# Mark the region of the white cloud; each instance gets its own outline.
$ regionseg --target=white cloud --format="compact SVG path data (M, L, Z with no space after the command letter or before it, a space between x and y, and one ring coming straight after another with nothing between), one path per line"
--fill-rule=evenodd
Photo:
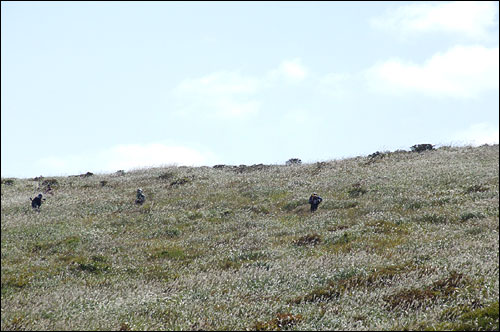
M291 60L285 60L281 63L277 69L273 70L268 74L269 80L272 80L276 78L282 78L285 82L290 83L297 83L303 81L308 75L308 71L306 67L302 64L300 59L298 58Z
M151 143L149 144L143 144L119 145L106 149L89 153L68 155L61 157L50 157L44 158L36 162L37 168L43 170L44 174L59 175L67 175L84 173L88 171L97 172L114 172L121 169L126 170L155 166L174 165L199 166L208 164L215 160L213 155L209 152L196 150L188 147L176 145L168 145L160 143Z
M354 85L355 83L355 75L348 74L342 73L329 73L320 78L318 82L318 90L322 93L334 97L340 97L350 94L348 93L354 91L358 88Z
M246 76L237 71L222 71L209 74L201 77L183 80L171 93L174 98L176 113L182 116L193 116L206 118L229 119L240 119L259 114L262 104L260 100L261 94L273 87L280 86L284 83L297 84L306 78L308 74L307 68L301 63L300 59L284 60L276 69L272 69L260 76Z
M176 92L181 94L186 92L189 93L194 93L200 95L211 95L215 94L218 95L222 94L226 95L231 94L250 94L255 92L260 86L260 80L256 78L242 76L239 72L222 71L194 79L187 79L181 82L176 89Z
M482 123L478 123L471 126L465 130L455 134L453 138L456 143L462 145L466 145L468 144L477 146L485 144L499 144L499 129L498 124Z
M191 115L195 114L199 116L230 118L237 118L257 114L260 109L260 103L252 98L261 87L262 83L260 79L252 77L246 77L237 72L222 71L194 79L187 79L181 82L173 91L173 96L175 97L178 114L185 115Z
M376 65L366 71L366 79L373 90L394 94L399 94L409 92L417 92L429 95L438 96L462 98L476 97L484 91L499 90L499 48L488 48L481 46L457 46L444 53L437 53L421 65L399 59L393 59Z
M435 3L419 2L406 5L391 11L382 17L373 19L371 22L374 26L391 30L399 33L405 35L412 33L439 32L456 33L466 37L478 40L488 39L498 34L498 3L491 1L456 1L458 2Z
M302 109L297 109L287 112L283 117L282 122L283 126L294 129L298 126L302 127L307 124L311 123L311 118L310 114L311 113L306 110Z
M209 158L208 154L183 146L174 146L157 143L142 145L137 144L131 145L122 145L116 146L105 152L101 157L105 158L106 162L105 164L107 169L129 169L142 167L168 165L176 165L199 166L204 164Z
M46 157L39 160L35 162L36 169L40 171L40 175L51 176L63 175L80 174L89 171L89 169L95 169L92 167L87 167L90 166L89 158L85 156L81 155L70 155L63 157Z

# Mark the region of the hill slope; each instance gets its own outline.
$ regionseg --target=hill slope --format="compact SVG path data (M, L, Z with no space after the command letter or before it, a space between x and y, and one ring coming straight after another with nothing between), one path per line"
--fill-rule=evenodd
M499 263L499 146L445 147L433 151L385 153L375 156L289 166L271 165L208 168L170 167L104 175L26 179L2 179L1 196L1 283L1 329L56 330L275 330L486 329L498 329ZM51 188L39 212L32 211L28 199L47 189L49 183ZM310 213L307 199L313 190L324 198L316 213ZM145 205L134 205L136 188L142 188L146 196Z

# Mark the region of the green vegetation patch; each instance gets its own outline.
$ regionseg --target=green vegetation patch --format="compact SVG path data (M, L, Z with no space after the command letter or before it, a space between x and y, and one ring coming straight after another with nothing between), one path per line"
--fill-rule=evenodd
M303 316L299 314L298 315L294 315L290 313L278 313L274 319L264 322L257 322L252 328L253 330L260 331L279 331L288 329L294 326L303 320Z
M481 184L477 184L470 186L465 189L464 192L464 193L469 194L479 192L484 192L489 190L490 189L486 186Z
M356 243L357 236L353 233L349 232L345 232L342 234L331 238L324 241L325 249L326 251L334 253L346 253L351 251L353 247Z
M365 225L368 229L370 231L376 234L397 234L399 235L408 234L407 226L396 223L391 221L381 220L373 220L366 223Z
M433 331L499 331L499 302L497 301L484 305L470 304L463 304L446 309L441 315L440 319L446 321L440 323L431 325L427 322L421 322L418 326L418 330ZM403 330L411 330L408 327Z
M311 245L313 246L321 243L322 241L322 239L320 235L316 233L312 234L309 234L301 237L294 242L295 245L300 246L306 246Z
M174 172L169 171L162 173L158 178L162 180L169 180L173 179L176 175L176 173Z
M2 270L1 283L1 292L2 296L10 292L19 290L29 285L30 281L34 276L30 273L10 273L4 275Z
M248 252L242 253L233 257L224 258L218 265L221 269L226 270L238 270L244 263L253 262L258 262L258 264L262 266L266 266L263 260L267 259L268 255L264 252L260 251L250 251Z
M45 187L46 188L52 188L59 187L59 183L57 179L47 179L43 181L41 185Z
M6 185L10 186L14 184L15 180L13 179L3 179L2 177L1 182L2 185Z
M367 193L368 191L365 186L364 186L359 183L357 183L352 185L351 189L348 190L348 193L349 197L353 198L361 196Z
M171 188L172 187L176 187L191 183L192 182L192 178L186 177L183 177L176 179L170 183Z
M425 304L434 301L439 298L451 296L459 287L463 286L465 281L467 278L463 274L452 271L448 277L434 282L432 285L422 288L415 288L405 289L384 297L384 300L388 305L390 309L401 308L405 309L410 308L416 309L421 307Z
M485 215L483 213L476 211L471 211L463 213L460 216L460 220L464 222L469 220L472 219L480 219L485 218Z
M167 266L161 262L148 265L143 265L137 268L128 268L127 273L132 277L143 276L147 280L151 280L165 282L170 282L177 279L179 276L179 272L171 269Z
M405 210L417 210L429 205L429 202L425 200L420 199L406 198L402 199L398 202L401 207Z
M434 213L423 213L425 214L419 216L415 218L416 221L421 222L435 224L444 224L448 222L450 218L446 215Z
M189 262L198 256L193 252L185 249L179 246L172 244L168 244L166 245L158 245L149 250L149 258L153 260L162 259L166 259L174 261L183 262Z
M482 308L471 310L464 310L464 312L458 319L459 323L443 324L442 330L467 331L498 331L499 329L499 301L493 303Z
M52 241L44 241L40 240L36 242L32 245L31 251L35 253L39 253L50 254L64 252L75 249L80 244L82 240L79 236L68 236L63 239Z
M359 202L355 200L330 200L326 202L325 202L320 205L322 210L327 210L346 209L350 209L359 206Z
M60 257L60 260L67 263L72 271L78 271L95 274L100 274L108 272L111 270L112 265L108 258L102 255L93 255L89 257L84 256L80 255L81 256L64 256Z
M386 285L396 277L410 272L416 270L416 266L409 264L388 266L377 268L366 274L364 274L354 271L348 271L339 275L338 277L333 280L328 281L325 286L315 288L313 291L305 295L297 297L289 301L289 303L298 304L305 302L326 302L338 298L345 293L353 289L361 287L368 287L381 284L382 285Z
M282 209L288 212L289 212L293 211L300 206L303 206L308 204L308 199L299 199L297 200L293 200L283 205Z

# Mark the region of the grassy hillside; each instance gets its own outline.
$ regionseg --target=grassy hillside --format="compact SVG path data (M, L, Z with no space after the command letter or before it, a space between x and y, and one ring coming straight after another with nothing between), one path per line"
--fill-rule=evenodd
M494 330L499 328L499 145L476 147L447 147L425 152L388 152L374 156L298 165L262 165L231 167L169 167L114 174L33 179L1 179L1 330L395 330ZM39 212L32 211L28 198L46 190L48 183L52 188ZM307 199L313 190L324 198L316 213L310 213ZM148 200L142 206L134 204L136 188L142 188Z

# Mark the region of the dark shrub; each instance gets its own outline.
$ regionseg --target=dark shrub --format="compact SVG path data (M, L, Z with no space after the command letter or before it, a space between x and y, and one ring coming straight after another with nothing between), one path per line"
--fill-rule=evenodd
M361 183L356 183L352 185L352 189L348 192L350 197L355 198L353 197L358 197L365 194L367 191L367 189L362 186Z
M265 322L258 322L254 325L253 329L257 331L274 331L287 330L289 329L304 319L300 314L296 315L292 315L291 313L278 313L275 318L269 321Z
M302 164L302 163L301 159L297 158L293 158L289 159L286 163L287 166L295 165L299 165Z
M418 144L411 147L411 149L412 152L421 152L429 150L434 150L434 146L431 144Z
M56 186L58 185L58 181L55 179L47 179L42 182L42 186Z
M446 216L433 213L426 213L416 218L417 221L430 223L439 224L446 223L448 220Z
M480 185L475 185L468 187L465 191L465 193L470 194L470 193L479 192L483 192L488 190L488 188L483 186L483 185L478 184Z
M368 155L368 158L373 159L379 157L377 158L381 158L384 157L384 153L380 152L381 151L376 151L375 153Z
M262 164L255 164L250 166L242 165L233 168L234 171L238 173L250 172L263 170L268 168L270 167L269 165L265 165L261 163Z
M177 186L186 184L191 182L191 180L190 179L186 177L182 177L182 178L176 180L170 183L170 186Z
M462 221L466 221L470 219L476 218L480 219L485 217L482 213L478 212L465 212L467 213L462 213L460 216L460 220Z
M12 185L14 184L14 180L12 179L3 179L2 178L1 183L7 185Z
M297 207L308 204L308 200L306 199L299 199L301 200L296 200L289 202L283 206L283 209L286 211L290 212L296 209Z
M159 179L164 180L168 180L174 178L175 174L176 173L170 172L166 172L162 174L159 177Z
M311 235L306 235L300 238L296 241L295 240L295 244L299 246L314 245L321 243L322 240L321 239L320 235L316 234L309 234Z
M88 172L84 174L81 174L78 176L83 177L90 177L94 175L92 172Z

